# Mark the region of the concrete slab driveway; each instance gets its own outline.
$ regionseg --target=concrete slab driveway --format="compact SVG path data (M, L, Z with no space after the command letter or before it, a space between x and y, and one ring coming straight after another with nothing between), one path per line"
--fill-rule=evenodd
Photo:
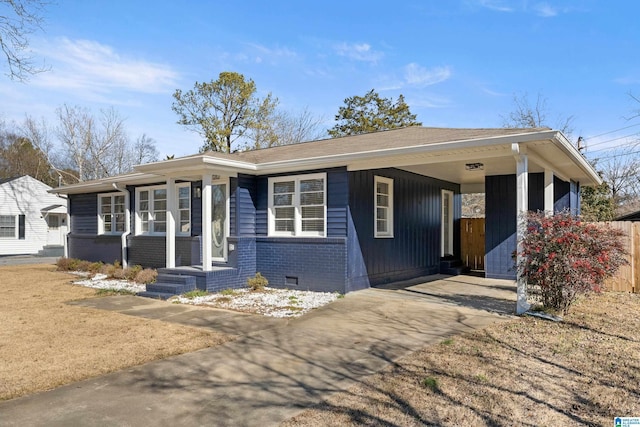
M425 283L406 283L386 289L372 289L356 292L298 319L271 323L267 329L252 328L241 319L235 321L240 333L247 332L237 340L224 345L179 356L62 387L52 391L0 403L0 425L95 426L177 425L256 426L276 425L331 393L347 388L401 356L454 334L482 327L497 321L509 319L515 307L515 288L512 282L458 276ZM179 315L180 323L188 323L188 314ZM248 316L246 321L255 322L258 317ZM120 299L119 311L127 312ZM201 316L193 320L203 327ZM229 316L228 312L219 311L221 316Z

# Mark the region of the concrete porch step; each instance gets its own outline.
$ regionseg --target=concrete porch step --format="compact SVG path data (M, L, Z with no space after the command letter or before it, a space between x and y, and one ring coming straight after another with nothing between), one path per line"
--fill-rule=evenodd
M176 295L172 293L158 292L144 291L138 293L137 296L140 296L155 299L166 300Z
M147 284L146 287L146 291L139 294L140 296L144 296L154 298L166 299L172 296L179 295L196 289L196 277L187 275L183 275L166 273L159 273L155 283Z

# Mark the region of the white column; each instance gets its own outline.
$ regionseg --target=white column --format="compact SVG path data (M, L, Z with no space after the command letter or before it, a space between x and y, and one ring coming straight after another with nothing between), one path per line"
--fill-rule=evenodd
M175 220L177 203L176 197L175 178L167 178L167 197L166 204L167 202L166 219L166 268L175 268L175 242L176 224Z
M554 215L554 175L553 170L545 169L544 174L544 210L547 215Z
M516 163L517 187L516 185L517 197L517 208L516 212L517 216L517 230L516 234L517 242L517 262L520 263L521 257L522 241L524 237L524 228L522 222L524 214L528 211L528 158L526 152L526 148L515 142L512 146L512 150ZM527 301L526 288L526 283L524 278L517 272L517 298L516 313L520 315L526 312L530 307Z
M212 271L212 244L211 240L212 226L212 186L211 188L212 177L210 173L202 176L202 189L201 193L202 201L202 230L201 243L202 247L201 251L202 255L202 267L203 271Z

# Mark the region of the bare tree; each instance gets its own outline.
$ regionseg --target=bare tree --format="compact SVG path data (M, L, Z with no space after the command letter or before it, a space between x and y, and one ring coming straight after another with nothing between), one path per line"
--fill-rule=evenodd
M45 66L36 66L29 51L29 36L41 28L43 20L42 14L49 2L42 0L0 0L0 47L6 58L8 71L7 75L12 79L23 81L28 80L29 76L47 70Z
M276 110L268 117L261 122L262 126L255 127L252 131L250 137L252 144L245 149L254 149L267 148L276 146L287 145L318 139L325 136L325 130L321 128L322 119L315 116L305 107L300 113L293 113L283 110Z
M156 141L152 138L143 133L142 135L137 138L133 146L132 152L133 156L132 166L145 163L154 162L159 160L159 153L156 147Z
M633 154L640 143L625 149L616 149L611 151L607 151L607 156L594 160L594 165L601 175L604 181L606 182L618 214L626 210L626 206L633 205L637 200L640 193L640 158Z
M567 138L571 139L574 128L573 127L574 116L559 115L552 121L549 117L549 110L547 98L538 92L534 105L530 101L527 93L513 95L513 109L507 116L501 116L503 123L503 127L510 128L526 128L549 127L554 128L561 131Z

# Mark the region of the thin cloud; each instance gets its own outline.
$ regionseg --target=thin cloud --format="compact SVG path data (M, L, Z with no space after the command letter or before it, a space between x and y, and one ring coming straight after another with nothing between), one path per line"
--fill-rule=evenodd
M271 48L263 45L252 43L247 44L253 51L251 55L252 60L257 63L267 62L272 65L276 65L282 60L288 60L298 57L296 52L285 47L279 47Z
M372 49L371 45L366 43L354 44L344 42L333 46L337 54L354 60L374 63L380 60L384 55L383 53Z
M71 40L67 38L60 38L51 43L45 43L37 48L40 54L47 58L47 62L52 65L52 71L40 74L33 80L33 84L41 87L86 90L96 92L109 92L115 89L146 93L167 93L172 91L177 85L179 74L168 65L150 62L123 56L110 46L89 40Z
M538 16L545 17L554 17L558 15L559 11L555 8L546 3L540 3L535 5L534 4L533 10L534 9Z
M513 8L507 5L504 1L498 0L478 0L477 3L480 6L494 11L503 12L513 12L514 10Z
M415 63L411 63L404 67L404 74L405 82L409 85L417 86L421 87L433 85L448 80L451 76L451 69L447 66L441 67L425 68Z

